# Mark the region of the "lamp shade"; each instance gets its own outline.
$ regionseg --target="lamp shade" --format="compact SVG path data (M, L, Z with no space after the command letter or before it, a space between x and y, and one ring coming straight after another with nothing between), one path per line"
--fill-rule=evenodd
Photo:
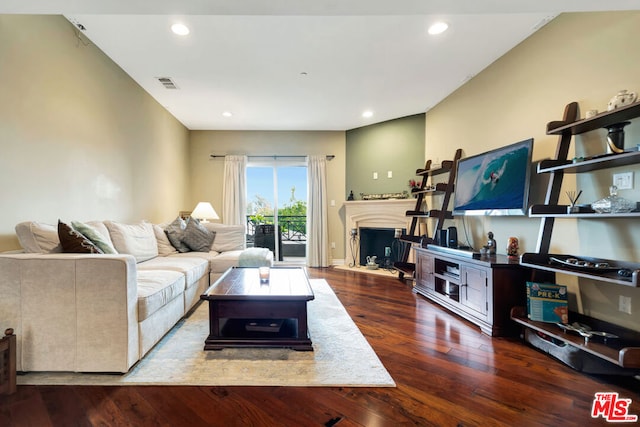
M210 202L199 202L191 214L192 217L199 219L203 222L207 223L209 219L220 219Z

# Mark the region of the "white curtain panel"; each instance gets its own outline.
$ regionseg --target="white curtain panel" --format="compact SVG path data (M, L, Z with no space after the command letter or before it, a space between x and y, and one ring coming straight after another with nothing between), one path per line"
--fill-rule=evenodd
M231 225L245 225L246 207L246 178L247 156L241 155L225 155L223 191L223 207L222 211L223 223Z
M314 156L310 155L307 160L308 180L308 195L309 203L307 213L307 265L310 267L325 267L329 266L328 245L327 197L326 160L326 156Z

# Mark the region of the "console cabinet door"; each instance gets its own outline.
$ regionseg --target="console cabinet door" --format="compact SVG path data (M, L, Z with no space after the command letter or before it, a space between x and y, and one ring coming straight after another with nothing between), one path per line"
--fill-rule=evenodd
M417 257L416 275L416 279L419 285L434 292L435 287L434 272L434 258L431 256L424 253L420 252Z
M463 265L461 273L463 283L460 288L460 302L465 306L481 314L486 315L488 309L487 294L487 273L484 269Z

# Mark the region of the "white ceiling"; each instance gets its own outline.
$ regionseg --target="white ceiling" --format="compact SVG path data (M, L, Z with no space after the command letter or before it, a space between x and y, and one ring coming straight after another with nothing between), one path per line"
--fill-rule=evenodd
M640 10L639 0L456 0L317 0L313 2L301 0L155 0L2 0L0 13L30 13L63 14L72 22L82 24L86 36L130 75L134 80L189 129L268 130L343 130L427 111L464 83L563 11ZM445 20L451 27L442 36L428 36L427 27L435 20ZM190 34L182 37L171 33L170 25L180 21L190 28ZM179 90L167 90L157 81L156 77L171 77ZM360 115L367 109L374 115L366 120ZM223 117L225 111L233 112L233 117Z

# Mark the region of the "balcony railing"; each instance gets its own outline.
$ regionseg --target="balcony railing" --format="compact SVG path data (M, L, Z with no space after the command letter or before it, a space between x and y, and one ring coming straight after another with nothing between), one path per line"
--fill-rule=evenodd
M282 261L286 258L290 259L297 258L305 258L306 250L306 216L302 215L297 216L287 215L279 215L278 219L280 232L277 251L274 232L274 216L261 217L261 224L257 224L247 215L247 247L266 247L278 254L278 260Z
M297 242L306 242L307 238L306 231L306 215L280 215L278 218L280 229L280 240L284 242L286 241ZM251 216L246 216L247 226L247 239L252 240L256 233L256 226L260 225L251 220ZM264 220L263 223L273 225L274 223L274 216L263 216Z

